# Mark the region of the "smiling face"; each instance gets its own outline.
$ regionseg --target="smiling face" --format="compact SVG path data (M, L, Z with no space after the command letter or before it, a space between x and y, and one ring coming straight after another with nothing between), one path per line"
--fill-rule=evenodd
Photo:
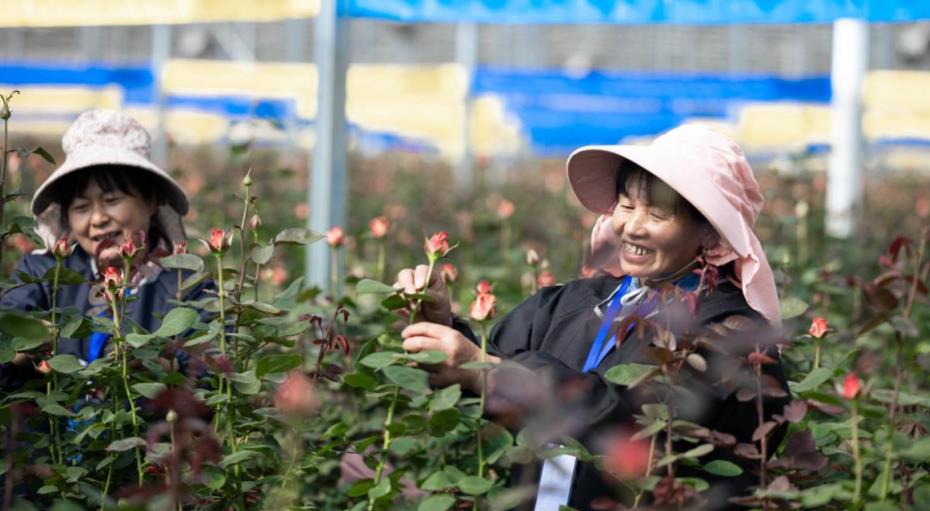
M86 253L93 255L102 241L109 239L113 241L114 245L106 248L100 253L98 263L101 267L107 265L121 265L119 247L124 238L124 233L148 232L152 216L157 209L154 199L144 199L136 188L130 185L124 190L116 186L101 187L97 179L88 179L85 187L72 198L66 209L67 222L71 235Z
M612 226L622 242L619 255L622 269L624 273L637 278L659 279L675 273L693 260L701 251L702 246L709 246L715 235L713 230L688 203L666 184L641 170L630 170L625 182L621 182L617 203L612 216Z

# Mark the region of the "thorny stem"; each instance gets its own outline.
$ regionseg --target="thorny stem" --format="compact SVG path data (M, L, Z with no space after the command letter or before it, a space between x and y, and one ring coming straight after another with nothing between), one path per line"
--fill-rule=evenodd
M860 453L858 422L858 401L854 399L853 404L851 420L851 438L854 462L855 464L855 476L854 497L853 502L859 502L861 493L862 479L862 461Z
M477 439L478 469L478 477L483 477L484 473L485 464L483 448L481 421L485 410L487 387L488 371L485 367L481 369L483 381L480 396L478 424L476 433ZM487 362L487 338L486 327L482 321L481 330L481 363ZM474 504L477 505L477 498Z
M761 364L757 364L755 368L756 382L756 397L757 427L761 427L765 421L763 404ZM766 489L767 483L767 434L762 434L760 440L760 489ZM768 509L768 499L763 501L763 509ZM757 352L762 350L757 345Z
M57 296L59 288L59 279L62 262L61 258L56 256L56 264L53 276L53 280L51 302L51 320L53 332L52 339L52 356L57 355L57 346L59 335L59 330L57 320ZM51 429L53 436L53 444L50 450L52 457L54 463L55 461L55 453L57 450L58 459L57 463L64 463L61 441L58 426L58 421L50 415L49 418ZM47 396L58 389L57 371L53 371L51 381L47 387Z
M896 416L903 375L903 340L900 332L895 331L896 351L895 378L892 399L888 415L887 434L885 445L885 455L879 490L880 500L885 500L889 490L891 474L893 451L893 436L897 425ZM923 258L926 245L926 235L921 235L919 244L913 261L914 265L913 273L905 307L902 314L903 318L908 319L910 315L920 279L920 268Z
M379 240L378 254L377 269L378 281L383 281L385 269L385 242L383 238Z
M331 293L335 301L338 300L338 287L339 283L338 274L339 271L338 266L338 247L331 247L330 252L330 267L331 289Z
M657 435L652 435L650 441L650 445L646 471L643 476L644 478L649 477L653 470L653 464L657 439ZM637 509L645 491L644 487L640 486L635 497L633 505L633 509Z
M815 355L813 365L813 369L818 369L820 366L821 351L821 347L819 339L814 339Z
M392 440L391 434L389 429L393 421L393 417L399 395L399 386L394 391L384 424L384 432L382 449L376 471L374 481L374 486L377 486L381 481L384 468L386 463L387 453L390 448ZM375 500L369 495L368 511L373 511Z
M5 183L8 160L8 119L3 119L4 129L2 155L2 167L0 167L0 225L3 225L6 201L5 190ZM2 260L2 243L0 243L0 260ZM3 104L7 104L5 100Z
M121 297L111 301L111 308L113 316L115 349L121 363L121 378L130 409L131 421L134 436L139 437L139 426L136 408L129 384L128 379L128 362L126 350L122 343L123 339L121 325L121 306L117 302L122 301ZM141 455L138 448L134 449L136 461L138 478L138 485L142 487L144 472L143 472ZM125 268L123 278L128 280L129 270L128 260L123 267Z

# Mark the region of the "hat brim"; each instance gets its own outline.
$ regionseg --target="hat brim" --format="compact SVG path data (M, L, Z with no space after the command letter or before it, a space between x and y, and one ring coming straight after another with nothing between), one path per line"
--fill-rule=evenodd
M606 145L602 146L585 146L573 152L568 159L566 166L567 175L571 188L582 205L593 212L600 214L610 214L616 202L615 192L622 163L626 160L634 163L666 183L701 213L737 254L744 256L752 250L749 241L737 222L726 221L735 213L726 198L714 184L688 175L686 169L680 169L680 158L674 161L663 156L665 151L652 146Z
M153 173L161 179L165 185L164 189L166 196L164 202L182 216L188 212L189 208L188 198L179 184L162 169L147 159L135 152L114 147L104 146L98 147L90 146L69 154L64 162L37 190L34 195L31 206L32 213L38 217L53 203L52 192L56 183L66 176L85 169L102 165L119 165L132 167Z

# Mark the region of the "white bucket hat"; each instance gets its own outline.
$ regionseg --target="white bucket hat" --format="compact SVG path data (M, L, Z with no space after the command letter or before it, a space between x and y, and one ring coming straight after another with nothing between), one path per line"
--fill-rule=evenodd
M152 173L159 177L164 185L156 214L160 223L171 242L187 241L181 217L189 210L188 199L184 191L170 175L150 160L151 146L151 137L138 121L125 113L108 110L93 110L81 114L63 135L62 144L66 157L64 162L36 191L32 200L31 209L37 223L36 232L50 248L66 231L61 221L61 205L54 201L52 192L55 182L72 173L95 166L106 165L117 165Z
M666 183L699 211L722 237L717 246L707 250L707 261L718 266L735 261L736 273L748 304L771 323L781 324L774 276L761 245L752 228L764 202L751 168L743 152L735 142L705 126L687 125L669 131L645 146L615 145L582 147L571 154L567 162L567 176L575 195L586 208L601 215L592 230L592 265L618 276L622 272L618 261L619 240L610 225L610 218L617 200L616 185L623 161L631 161Z

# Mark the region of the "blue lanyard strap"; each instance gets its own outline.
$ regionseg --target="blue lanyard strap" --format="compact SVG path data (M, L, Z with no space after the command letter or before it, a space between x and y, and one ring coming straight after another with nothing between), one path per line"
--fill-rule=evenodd
M626 276L621 286L614 296L603 319L601 326L595 339L592 345L582 371L588 372L596 368L605 357L615 343L616 335L611 336L605 347L605 342L613 324L614 320L622 307L621 301L629 288L632 279L628 276Z

